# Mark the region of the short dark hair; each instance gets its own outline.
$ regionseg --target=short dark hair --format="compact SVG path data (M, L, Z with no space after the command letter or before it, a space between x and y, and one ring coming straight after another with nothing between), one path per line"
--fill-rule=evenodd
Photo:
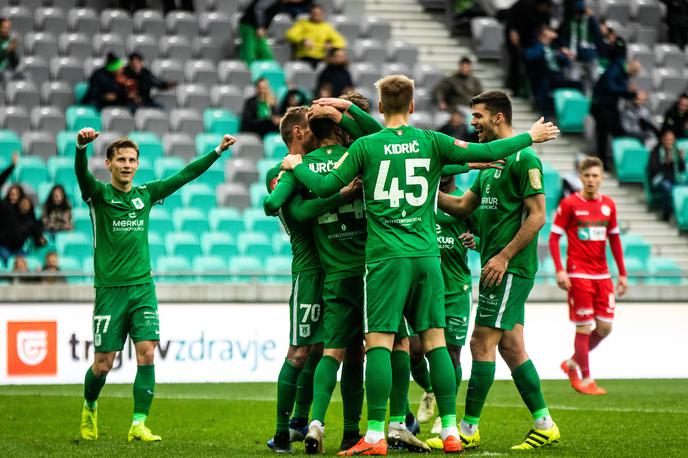
M590 168L595 167L599 167L603 172L604 170L603 162L597 157L588 156L581 160L579 164L579 171L582 172Z
M312 133L317 140L323 140L328 138L333 137L337 134L337 125L331 120L327 118L314 118L309 121L309 126Z
M130 61L131 60L137 59L142 61L144 60L142 55L138 52L131 52L128 57Z
M139 148L136 142L128 138L124 137L117 140L108 146L106 151L106 155L107 159L111 161L117 152L121 149L127 148L131 148L135 150L137 158L138 160L139 154Z
M472 64L472 60L469 57L465 56L461 58L459 62L461 64Z
M473 107L478 104L485 104L486 109L491 115L495 115L499 113L502 113L508 125L512 125L512 107L511 102L507 94L501 91L492 90L484 92L472 98L470 106Z
M300 106L296 107L289 107L281 119L279 128L281 136L286 145L289 146L293 139L292 134L293 127L297 125L304 127L308 125L307 115L308 107L304 106Z
M341 99L350 101L359 108L367 113L370 113L370 103L368 99L364 96L358 92L352 91L348 91L340 96Z

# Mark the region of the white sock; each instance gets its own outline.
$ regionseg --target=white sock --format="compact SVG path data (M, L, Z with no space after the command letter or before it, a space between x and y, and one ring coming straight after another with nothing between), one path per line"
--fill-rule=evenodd
M318 420L312 420L308 427L312 427L315 426L322 432L324 432L324 425Z
M554 424L553 420L550 416L547 416L536 419L534 423L535 429L542 430L547 430L551 429Z
M478 425L476 425L470 424L462 420L460 423L460 430L463 435L468 436L472 436L477 431L478 427Z
M365 442L369 444L375 444L381 440L385 438L385 436L384 431L378 431L368 430L366 433L365 438Z
M389 431L394 430L405 430L407 429L405 423L403 422L390 422L389 425Z
M134 420L132 423L132 425L136 426L142 423L142 422L138 420Z
M453 436L458 439L459 437L459 432L457 426L452 426L450 427L442 428L440 436L442 440L446 440L449 436Z

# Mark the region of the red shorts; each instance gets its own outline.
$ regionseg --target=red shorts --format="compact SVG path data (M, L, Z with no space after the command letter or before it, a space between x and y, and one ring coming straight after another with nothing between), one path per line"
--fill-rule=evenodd
M603 279L596 279L570 278L571 286L568 294L569 312L570 320L578 325L593 324L595 319L611 322L614 318L615 304L614 286L611 278Z

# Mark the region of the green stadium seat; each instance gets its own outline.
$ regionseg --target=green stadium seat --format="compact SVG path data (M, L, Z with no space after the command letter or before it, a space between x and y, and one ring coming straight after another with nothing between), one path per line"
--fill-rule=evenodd
M291 246L289 237L284 230L274 234L273 235L271 240L273 249L273 254L276 256L292 256Z
M250 66L250 70L253 83L260 78L264 78L268 80L271 89L273 93L277 93L283 89L280 89L286 86L286 81L284 73L279 63L274 61L254 61Z
M178 191L168 196L163 199L162 204L166 209L172 212L176 209L183 207L183 204L181 195L182 194Z
M135 176L135 184L140 185L154 181L157 179L155 173L154 168L149 165L147 166L140 163Z
M222 207L224 208L214 208L209 211L209 218L210 226L213 231L222 232L230 234L237 234L245 230L245 225L243 219L242 219L238 210L233 208Z
M73 158L75 154L77 131L62 131L57 134L56 142L57 144L57 152L58 156L64 157L68 157ZM87 154L89 157L92 156L93 150L93 143L89 143L87 146Z
M641 263L645 266L647 261L650 257L651 251L651 246L647 243L639 236L631 234L627 234L622 237L622 243L624 254L624 258L635 258L641 261Z
M88 208L73 208L72 212L72 216L73 228L74 232L80 233L92 236L93 231L92 220L91 222L90 212Z
M241 282L254 282L262 279L262 275L250 275L261 273L264 269L263 264L258 256L237 256L229 260L229 271L232 275L232 281Z
M257 164L257 169L259 173L259 178L258 183L262 184L265 189L265 184L266 180L267 172L271 169L278 163L278 159L260 159Z
M277 283L291 283L291 265L292 259L288 256L271 256L266 259L265 264L265 270L268 275L266 278L267 281Z
M231 277L227 275L217 275L218 272L226 273L228 269L228 264L225 259L219 256L196 256L193 261L193 270L200 274L197 280L204 282L225 282L230 281ZM207 275L210 273L215 275Z
M614 162L618 178L620 182L626 182L643 183L646 178L649 152L638 139L626 137L619 137L612 140L612 149Z
M218 160L208 168L204 173L194 180L193 182L207 185L214 189L220 184L225 183L225 174L224 161Z
M82 261L82 270L85 274L89 276L88 278L89 282L93 282L93 278L91 278L94 274L95 271L94 266L94 259L91 255L91 257L85 258Z
M148 238L149 249L150 255L151 264L156 265L159 258L166 255L166 247L164 241L164 237L158 233L154 231L149 231Z
M194 207L200 209L205 213L216 206L216 196L211 187L205 184L199 183L189 183L181 189L182 202L185 207Z
M173 232L166 235L165 240L166 252L168 256L184 256L188 259L192 259L201 254L201 250L199 240L197 236L194 232Z
M153 132L133 131L128 134L128 138L136 142L139 147L139 152L140 158L144 158L155 161L157 159L162 157L164 153L163 146L159 137Z
M635 258L626 258L624 262L628 276L628 281L629 285L639 285L643 279L647 278L647 274L648 270L644 262L639 259ZM615 266L617 264L614 262L609 263Z
M250 255L259 257L263 259L273 254L273 247L269 240L268 236L263 233L255 232L244 232L237 235L237 243L240 255L245 256Z
M198 156L203 155L215 149L219 145L222 140L223 136L222 134L214 133L198 133L195 138L195 142L196 152ZM228 157L231 149L224 153L222 157Z
M556 89L553 93L555 111L559 128L562 132L571 133L583 133L583 121L588 114L590 109L590 101L581 91L574 89Z
M672 195L675 212L679 229L683 230L688 229L688 186L675 186L672 191Z
M663 285L680 285L682 282L682 278L686 276L683 271L673 259L667 258L659 258L651 257L648 262L648 268L652 276L651 279L652 283Z
M175 230L173 224L170 210L156 205L151 211L149 218L149 231L155 231L163 237Z
M74 91L74 99L77 104L80 104L83 100L84 97L88 91L88 87L89 87L87 82L79 82L75 84Z
M543 182L545 190L546 200L546 208L548 212L555 211L562 196L562 187L560 174L549 164L545 163L543 166Z
M156 267L156 271L163 274L172 273L188 273L192 271L192 266L190 260L183 256L162 256L157 260ZM188 282L195 281L195 276L184 275L172 276L168 275L156 278L156 281L165 283L176 282Z
M197 233L207 232L209 229L208 215L201 210L196 208L178 208L173 211L173 219L175 223L175 229L178 231L187 231Z
M76 184L76 178L74 170L74 158L52 156L48 160L47 165L50 179L55 183L61 184L64 186Z
M264 182L253 183L250 187L250 195L251 203L252 207L259 208L262 213L263 202L265 198L268 194Z
M288 149L286 145L281 137L279 133L270 133L265 136L263 142L265 157L268 158L282 158L288 153ZM273 164L268 169L275 165L276 161L273 160L269 163Z
M14 131L8 130L0 130L0 162L6 165L10 164L12 159L13 154L21 154L22 148L21 140Z
M239 132L240 122L239 118L235 114L228 110L224 109L217 109L209 108L204 111L203 119L204 117L204 127L206 132L220 134L235 134Z
M280 224L277 218L269 216L266 216L262 208L249 208L244 211L244 220L246 224L247 231L259 232L264 234L269 237L273 234L280 231Z
M478 175L479 172L476 170L471 170L467 173L460 174L456 176L456 182L457 186L464 192L470 188Z
M27 156L22 158L18 166L19 170L15 173L19 182L30 185L32 189L37 191L39 186L44 182L48 181L49 177L47 166L41 157Z
M93 252L93 244L91 236L80 232L61 232L56 234L56 246L59 257L68 256L73 256L79 258L83 258L91 256Z
M65 113L67 130L74 131L78 131L85 127L91 127L98 131L102 129L101 119L99 114L94 107L86 105L72 105L67 108Z
M206 232L201 237L201 244L204 255L209 256L218 256L227 259L238 255L238 249L233 237L230 234L222 232Z
M157 179L163 179L168 177L181 170L185 165L185 163L183 159L179 157L160 157L156 159L155 158L154 167Z
M83 271L81 258L74 257L70 256L61 256L58 260L59 269L63 272L68 273L79 272ZM88 282L89 278L87 277L72 275L64 277L68 284L83 284Z

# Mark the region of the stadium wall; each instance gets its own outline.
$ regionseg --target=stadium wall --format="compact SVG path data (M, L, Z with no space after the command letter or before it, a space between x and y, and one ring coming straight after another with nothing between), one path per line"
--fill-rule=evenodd
M160 303L161 343L156 355L156 377L159 382L230 382L275 381L288 345L289 331L288 307L284 304L246 303L217 304L189 303ZM0 333L7 335L0 340L0 384L45 384L82 383L84 374L92 358L91 303L57 302L53 303L3 303L0 307ZM688 329L688 306L684 303L619 303L613 334L592 354L592 367L596 378L688 378L688 366L676 362L675 351L685 347L685 336ZM563 378L558 364L571 354L574 328L569 322L566 303L530 303L526 311L526 342L530 356L536 363L541 377L545 379ZM108 378L108 383L131 383L135 375L135 353L131 343L127 342ZM497 379L510 379L509 369L500 361L497 367ZM461 362L466 368L470 367L470 352L464 351Z

